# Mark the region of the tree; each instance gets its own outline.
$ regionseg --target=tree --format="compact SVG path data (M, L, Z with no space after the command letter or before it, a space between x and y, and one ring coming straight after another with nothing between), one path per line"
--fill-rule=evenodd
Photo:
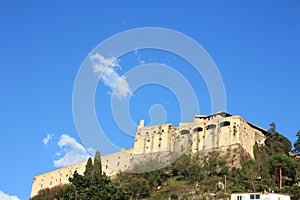
M93 165L92 160L93 159L89 158L85 167L85 170L84 175L89 177L90 176L92 175L93 171Z
M58 199L56 200L65 199L69 199L67 198L62 198L57 194L59 194L64 191L67 186L65 185L60 185L50 188L46 188L39 191L37 195L29 199L32 200L49 200Z
M212 177L215 176L223 176L223 175L228 173L228 169L227 162L226 158L224 156L220 156L220 152L214 151L209 153L208 154L204 160L203 167L207 174L208 175Z
M102 169L101 158L100 153L98 150L95 154L94 161L93 173L100 176L101 174L102 176Z
M267 149L269 155L273 155L275 153L285 154L291 151L291 142L285 137L276 131L276 127L275 123L271 123L270 125L271 127L268 131L267 138L265 142Z
M268 131L269 135L270 133L271 135L276 133L276 125L273 121L270 125L269 123L270 129Z
M291 187L289 191L290 194L292 195L293 199L300 199L300 186L295 185Z
M298 137L296 141L294 143L294 148L293 152L297 153L298 155L300 152L300 130L299 130L296 135Z
M267 167L268 165L268 155L267 151L266 146L259 146L257 143L254 147L254 153L255 161L258 167L262 179L269 180L270 178L269 171Z
M280 189L282 189L283 183L283 177L287 177L285 181L291 185L296 182L296 169L298 165L293 159L285 155L276 154L271 156L270 156L269 160L270 168L270 173L271 173L278 184Z
M259 171L259 169L255 161L253 160L246 160L242 165L242 167L240 171L240 177L246 184L247 182L246 188L249 189L251 188L252 191L256 191L256 185L255 180L260 176ZM250 188L249 186L248 184L250 184Z
M61 199L78 200L76 199L97 200L103 199L112 200L123 200L128 199L128 197L121 188L115 186L107 176L101 175L100 176L96 173L92 173L92 175L90 176L84 176L79 174L75 171L72 178L69 178L71 185L64 190L64 191L59 193L58 196Z
M179 174L184 176L186 179L187 181L189 177L189 167L191 163L191 157L189 155L185 154L183 154L175 163L175 165L173 169L173 174L175 175Z

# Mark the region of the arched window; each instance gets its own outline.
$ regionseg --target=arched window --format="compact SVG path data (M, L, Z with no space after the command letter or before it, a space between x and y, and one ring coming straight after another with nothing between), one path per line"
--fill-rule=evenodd
M193 129L193 132L199 132L203 131L203 128L201 127L197 127Z
M189 134L191 132L189 130L183 129L185 130L181 130L180 133L182 135Z
M216 125L214 124L209 124L206 128L206 130L215 129L216 127Z
M219 126L222 127L229 126L230 124L230 122L228 121L224 121L220 123Z

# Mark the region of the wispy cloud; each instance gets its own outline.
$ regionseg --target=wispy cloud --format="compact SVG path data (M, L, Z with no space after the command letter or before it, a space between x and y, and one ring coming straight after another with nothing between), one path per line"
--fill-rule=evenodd
M139 54L138 49L134 49L136 50L134 52L137 57L139 64L145 64L145 59L144 61L141 57L141 54Z
M117 72L117 70L120 66L117 59L113 57L106 58L99 54L100 53L96 53L94 54L90 54L89 57L90 61L91 61L94 72L98 75L101 76L101 81L113 91L113 93L112 94L120 100L128 98L132 95L132 91L130 90L129 85L124 76L120 76Z
M9 195L5 193L0 190L0 199L3 200L18 200L20 199L16 196Z
M58 159L53 161L54 166L57 167L64 167L69 165L87 160L91 156L85 148L78 142L72 137L66 134L62 134L64 135L61 135L60 139L57 144L61 151L55 154L60 156L60 158Z
M52 138L54 136L51 134L47 134L47 135L42 141L44 145L47 145Z

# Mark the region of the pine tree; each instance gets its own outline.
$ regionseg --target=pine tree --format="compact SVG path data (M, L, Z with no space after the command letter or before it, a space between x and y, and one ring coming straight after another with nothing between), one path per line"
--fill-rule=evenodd
M102 171L101 158L100 153L98 150L95 154L94 161L93 173L96 175L102 176L100 175L102 175Z
M267 149L267 151L269 155L273 155L274 153L278 153L285 154L291 151L292 144L291 143L288 139L281 134L276 131L276 127L275 123L271 123L270 126L271 127L268 131L268 133L267 138L265 142Z
M296 135L297 136L297 140L294 142L294 150L293 151L298 154L299 152L300 154L300 130L299 130Z
M84 175L88 177L90 177L92 175L93 171L93 165L92 160L93 159L89 158L85 167L85 170Z

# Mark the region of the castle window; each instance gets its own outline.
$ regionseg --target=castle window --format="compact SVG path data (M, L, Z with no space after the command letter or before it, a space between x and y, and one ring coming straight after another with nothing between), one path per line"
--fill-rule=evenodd
M222 127L229 126L230 124L230 122L228 121L224 121L220 123L219 126Z
M159 138L160 142L162 139L163 138Z
M159 144L158 147L161 147L161 144Z
M199 132L203 131L203 128L201 127L197 127L193 129L193 132Z
M209 124L206 128L206 130L208 130L216 128L216 125L214 124Z
M162 132L164 132L164 129L162 129Z
M147 140L147 142L150 142L150 140Z
M188 130L181 130L180 133L182 135L189 134L191 132Z

